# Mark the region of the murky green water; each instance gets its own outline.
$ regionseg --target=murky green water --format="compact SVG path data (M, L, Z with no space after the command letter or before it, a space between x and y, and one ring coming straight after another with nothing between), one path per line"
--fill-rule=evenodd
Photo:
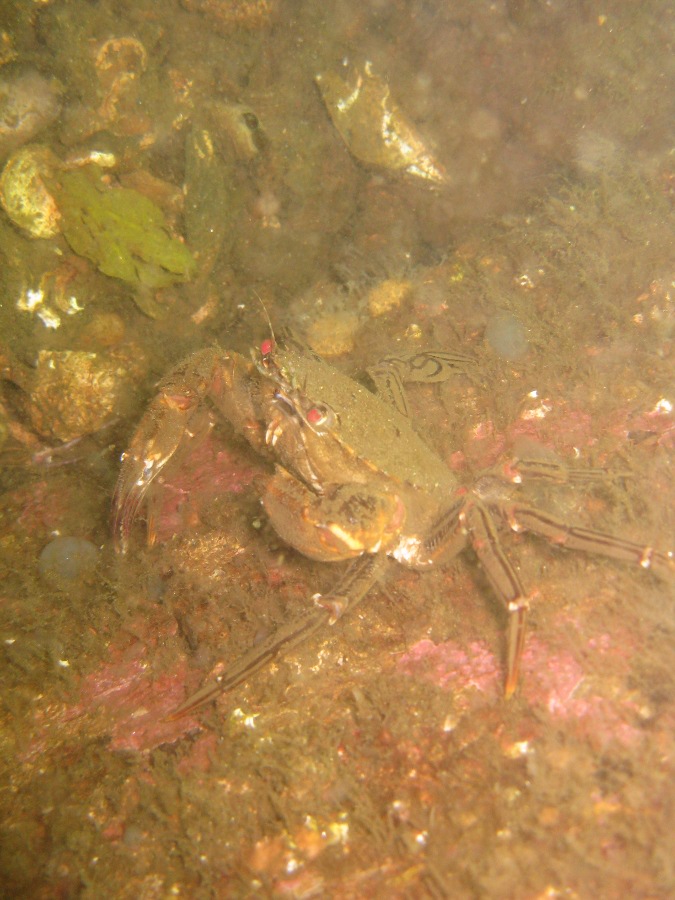
M0 528L2 679L0 868L6 896L19 897L664 897L672 896L675 578L664 560L656 573L634 563L563 550L537 537L508 530L521 502L546 511L546 517L617 535L643 549L673 550L673 11L668 3L339 3L227 0L118 4L54 0L43 4L7 3L0 12L1 297ZM165 373L188 354L216 345L245 354L269 337L268 318L371 390L367 369L382 359L436 350L468 355L476 364L440 383L409 384L406 396L414 426L464 487L477 483L490 504L503 497L485 472L514 477L514 458L556 474L509 490L501 545L531 602L519 692L505 702L506 615L485 572L485 533L451 563L417 571L395 564L358 609L191 717L165 718L190 694L297 617L338 582L345 563L315 563L292 551L270 525L260 504L272 467L223 421L191 420L192 440L133 527L125 556L114 552L110 506L122 454ZM236 382L238 430L249 436L249 390L244 377ZM74 203L68 185L87 183L89 201ZM179 384L168 398L180 412L185 400ZM602 469L583 481L566 473ZM156 543L145 547L146 516Z

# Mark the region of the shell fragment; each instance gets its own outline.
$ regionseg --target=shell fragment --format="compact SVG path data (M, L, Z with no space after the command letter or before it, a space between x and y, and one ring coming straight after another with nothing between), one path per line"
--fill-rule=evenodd
M348 80L335 73L317 74L316 81L331 119L353 156L361 162L394 171L402 171L435 185L447 185L448 179L442 167L431 155L417 131L391 98L388 84L372 72L372 64L366 61L362 72L358 71Z

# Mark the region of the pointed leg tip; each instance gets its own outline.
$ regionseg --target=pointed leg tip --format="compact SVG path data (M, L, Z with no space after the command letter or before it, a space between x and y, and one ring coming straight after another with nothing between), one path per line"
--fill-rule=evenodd
M519 679L517 671L507 675L504 691L504 697L507 701L511 699L516 692L518 687Z

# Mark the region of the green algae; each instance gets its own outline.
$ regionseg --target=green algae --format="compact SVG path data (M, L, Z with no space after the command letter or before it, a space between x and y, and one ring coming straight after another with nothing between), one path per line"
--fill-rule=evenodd
M102 181L82 170L61 174L58 184L53 185L54 194L62 217L62 232L74 252L89 259L105 274L141 288L157 289L190 279L196 268L193 256L184 244L170 234L164 214L156 204L135 190L121 187L107 187Z

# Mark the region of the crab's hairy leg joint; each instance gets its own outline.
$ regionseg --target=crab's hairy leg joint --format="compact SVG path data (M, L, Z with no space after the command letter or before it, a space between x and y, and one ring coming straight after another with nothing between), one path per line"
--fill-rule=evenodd
M428 555L430 561L434 562L443 557L449 557L458 553L467 543L462 517L462 513L466 503L465 498L460 498L453 502L434 523L423 543L424 552Z

